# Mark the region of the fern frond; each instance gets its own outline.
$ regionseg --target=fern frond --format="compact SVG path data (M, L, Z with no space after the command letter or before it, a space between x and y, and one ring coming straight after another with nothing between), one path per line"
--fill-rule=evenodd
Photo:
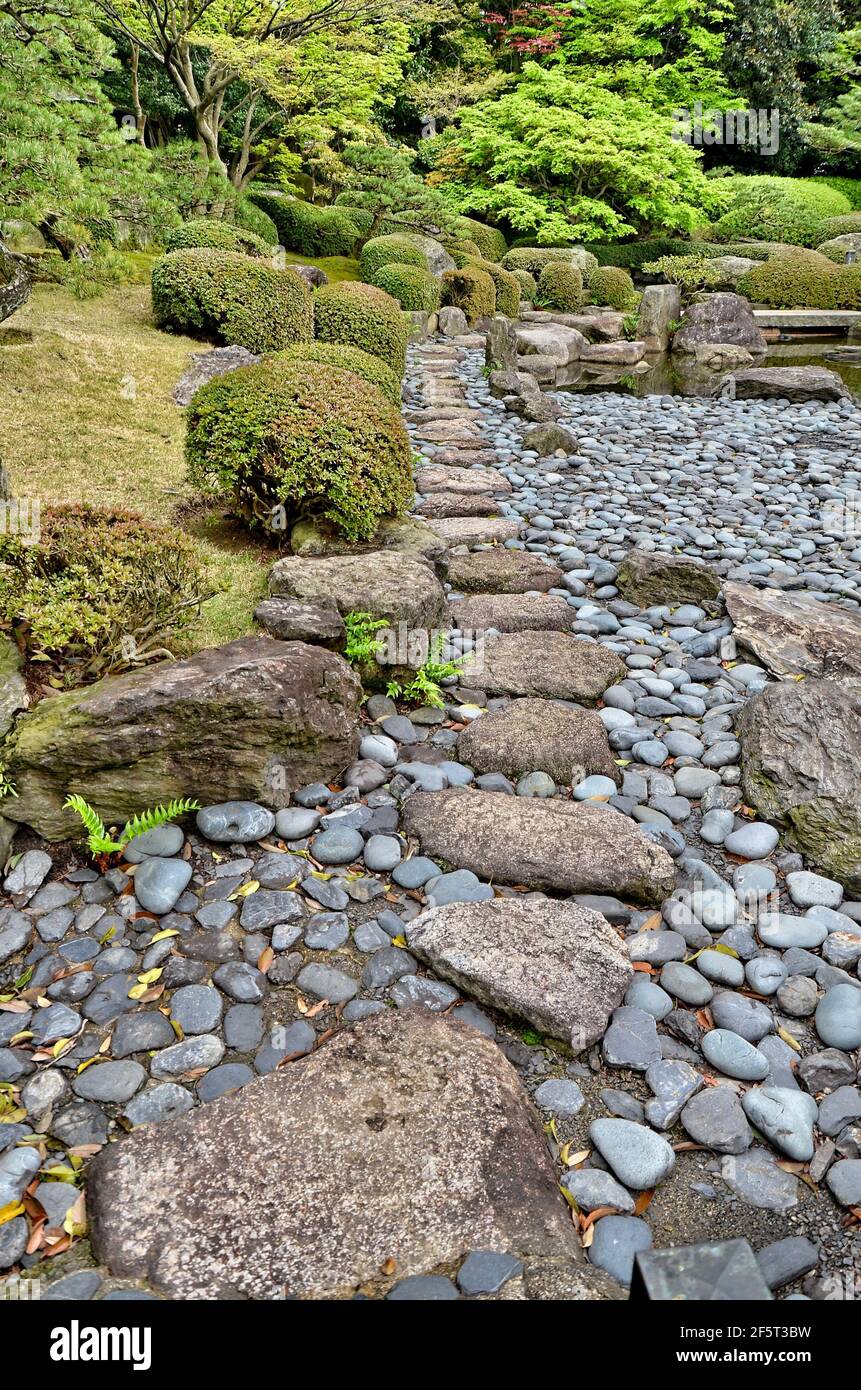
M64 808L73 810L80 818L87 833L88 847L93 856L119 851L123 846L109 838L103 821L96 811L82 796L75 794L67 797Z
M166 806L160 805L148 809L132 818L124 827L120 837L122 845L139 835L168 823L187 813L200 809L200 802L195 799L182 798L171 800Z

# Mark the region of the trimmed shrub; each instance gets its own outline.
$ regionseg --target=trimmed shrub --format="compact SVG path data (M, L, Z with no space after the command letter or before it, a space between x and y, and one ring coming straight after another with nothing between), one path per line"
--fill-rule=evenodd
M517 281L520 288L521 298L531 303L535 301L537 294L538 288L536 279L530 272L521 270L516 270L511 272Z
M825 256L833 263L840 265L845 264L847 251L854 251L858 254L860 248L861 236L858 232L849 234L849 244L843 239L846 233L835 239L823 242L817 249L818 254Z
M528 271L537 277L545 265L557 262L576 263L579 254L572 248L556 247L518 247L507 252L503 258L502 265L506 270L513 271L520 269Z
M856 311L861 310L861 265L842 265L834 273L835 302L837 308Z
M499 264L482 260L467 263L483 271L490 276L494 284L496 295L496 307L495 312L516 318L518 313L520 298L520 287L512 272L506 270Z
M581 271L575 266L556 261L547 265L542 269L538 281L538 292L543 303L560 311L573 312L580 308L583 302L583 279Z
M277 228L273 220L262 208L257 206L250 198L244 197L238 202L235 212L235 223L237 227L252 232L264 241L270 249L276 247L279 242L279 236Z
M208 249L177 250L157 259L152 270L152 306L157 326L223 343L237 344L255 352L273 351L296 342L310 340L314 333L311 291L299 275L291 269L277 269L238 253Z
M445 239L442 243L454 261L456 267L460 268L475 261L481 261L482 257L480 249L477 244L469 240L457 241Z
M655 262L647 264L644 268L648 274L662 275L667 282L679 286L686 297L701 291L716 289L723 279L713 263L714 259L699 255L675 256L664 256Z
M361 273L365 279L373 282L376 272L386 265L393 264L426 267L425 256L407 235L387 235L373 238L365 243L360 254Z
M320 363L353 373L377 388L389 403L400 408L401 400L401 379L378 357L355 347L334 343L312 342L305 344L299 344L284 350L277 355L280 360Z
M861 232L861 211L855 211L839 217L829 218L821 225L825 234L822 240L829 240L839 236Z
M829 186L809 180L762 176L737 176L725 181L733 192L733 203L711 228L715 241L727 241L747 237L763 240L775 240L795 245L812 246L823 240L820 230L825 219L851 212L851 204L844 194Z
M252 200L267 213L277 228L279 239L286 250L309 257L350 256L360 236L359 230L348 208L332 206L321 207L265 189L251 191Z
M164 248L166 252L191 248L207 248L238 252L254 257L270 257L274 248L253 232L213 219L193 219L171 232L166 238Z
M405 311L437 312L441 303L441 287L439 282L424 266L389 264L381 267L372 278L372 283L396 299Z
M806 257L783 255L756 267L741 278L737 291L755 303L761 303L774 308L812 308L829 309L835 307L837 272L824 257L819 258L828 268L824 270L821 266L810 262Z
M840 192L848 199L853 210L861 210L861 179L856 179L839 176L825 175L823 176L816 176L810 181L822 183Z
M623 312L629 312L635 308L638 302L638 296L628 270L616 267L598 267L587 274L588 297L590 302L600 306L606 305Z
M314 317L315 337L321 341L352 345L379 357L400 377L404 374L408 331L398 301L384 291L374 286L353 281L346 281L321 287L314 295Z
M149 522L133 512L69 505L41 509L39 541L25 544L25 538L0 533L0 627L15 633L29 659L54 663L68 685L78 684L130 663L130 644L122 637L133 637L136 658L168 643L199 614L200 603L210 595L192 539L178 529Z
M460 269L445 272L442 276L442 296L444 305L462 308L470 325L474 324L480 318L492 315L496 309L496 291L493 279L486 271L472 265L466 265Z
M691 242L677 238L661 237L640 240L626 243L590 243L590 250L597 258L599 265L623 267L632 270L641 270L647 262L657 260L664 256L693 254Z
M501 262L508 249L505 237L497 228L491 227L467 216L462 216L457 219L456 229L461 236L477 245L481 258L494 262Z
M409 436L398 409L384 399L377 388L350 371L281 354L239 372L229 373L201 388L189 408L186 455L191 483L219 497L229 498L234 509L250 523L281 533L302 518L323 518L351 541L370 540L383 518L403 511L414 497Z

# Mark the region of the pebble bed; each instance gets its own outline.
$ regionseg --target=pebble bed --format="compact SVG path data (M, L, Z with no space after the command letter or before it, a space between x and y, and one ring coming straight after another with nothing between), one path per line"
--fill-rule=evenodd
M739 813L738 711L769 679L762 667L736 658L731 622L694 605L638 608L618 595L617 568L631 546L698 555L724 576L858 605L861 548L822 529L824 504L848 505L857 486L861 415L857 406L559 395L580 453L542 460L522 443L529 426L489 394L482 349L465 343L451 367L451 393L472 408L507 490L496 495L498 511L521 528L505 546L547 556L560 568L574 635L619 654L629 675L606 691L600 712L623 782L593 775L568 788L537 767L516 781L457 760L458 729L509 702L474 685L448 683L446 709L403 712L386 696L370 697L359 762L336 791L321 783L302 788L278 814L252 802L206 807L188 830L162 826L127 847L134 877L118 866L102 874L80 855L60 861L32 840L3 883L9 902L0 913L0 1079L15 1108L0 1126L0 1209L40 1178L35 1195L58 1228L77 1197L76 1184L56 1178L129 1127L166 1122L308 1053L336 1029L393 1006L449 1011L498 1041L535 1097L564 1186L581 1213L612 1206L594 1225L588 1258L625 1287L638 1250L736 1234L749 1235L776 1295L829 1297L842 1280L861 1278L861 1236L840 1226L847 1209L861 1203L861 905L781 846L776 829ZM605 913L641 965L600 1044L575 1058L431 975L406 948L404 926L425 907L509 893L463 868L447 872L399 834L401 804L408 796L470 784L519 796L596 798L636 821L677 860L679 889L656 913L609 897L574 898ZM511 1253L474 1251L453 1280L437 1276L394 1283L391 1299L454 1298L496 1293L520 1268ZM411 347L404 408L421 464L439 460L447 446L425 440L429 347ZM155 1296L84 1268L62 1273L42 1296L75 1299ZM25 1215L0 1224L0 1270L35 1268ZM449 653L469 652L473 639L454 629ZM40 1163L36 1135L48 1135L48 1161ZM812 1190L785 1161L808 1167ZM636 1205L640 1192L658 1186L651 1205Z

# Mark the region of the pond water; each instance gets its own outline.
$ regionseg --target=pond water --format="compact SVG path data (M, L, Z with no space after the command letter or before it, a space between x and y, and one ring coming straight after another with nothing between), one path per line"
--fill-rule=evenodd
M696 364L686 355L650 354L636 368L588 370L585 364L572 364L571 375L577 378L558 390L592 393L609 391L641 397L653 394L693 396L710 396L717 393L724 372L712 372ZM825 367L837 372L855 398L861 400L861 362L844 362L832 359L825 354L838 353L848 346L845 337L794 337L789 341L772 343L764 356L757 359L755 365L768 367L813 366Z

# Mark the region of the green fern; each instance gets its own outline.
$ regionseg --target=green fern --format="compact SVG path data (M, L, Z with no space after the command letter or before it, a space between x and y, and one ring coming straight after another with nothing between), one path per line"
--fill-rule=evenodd
M170 801L167 806L156 806L137 815L127 822L118 840L111 838L101 818L96 811L82 796L75 794L67 797L64 808L72 810L79 816L87 833L88 848L94 857L121 852L129 841L138 835L174 820L178 817L200 808L200 802L190 799L178 799Z
M347 614L344 619L346 631L346 641L343 656L351 664L363 664L374 660L383 648L383 642L375 635L378 631L389 628L390 624L387 620L374 617L369 611L355 611Z

